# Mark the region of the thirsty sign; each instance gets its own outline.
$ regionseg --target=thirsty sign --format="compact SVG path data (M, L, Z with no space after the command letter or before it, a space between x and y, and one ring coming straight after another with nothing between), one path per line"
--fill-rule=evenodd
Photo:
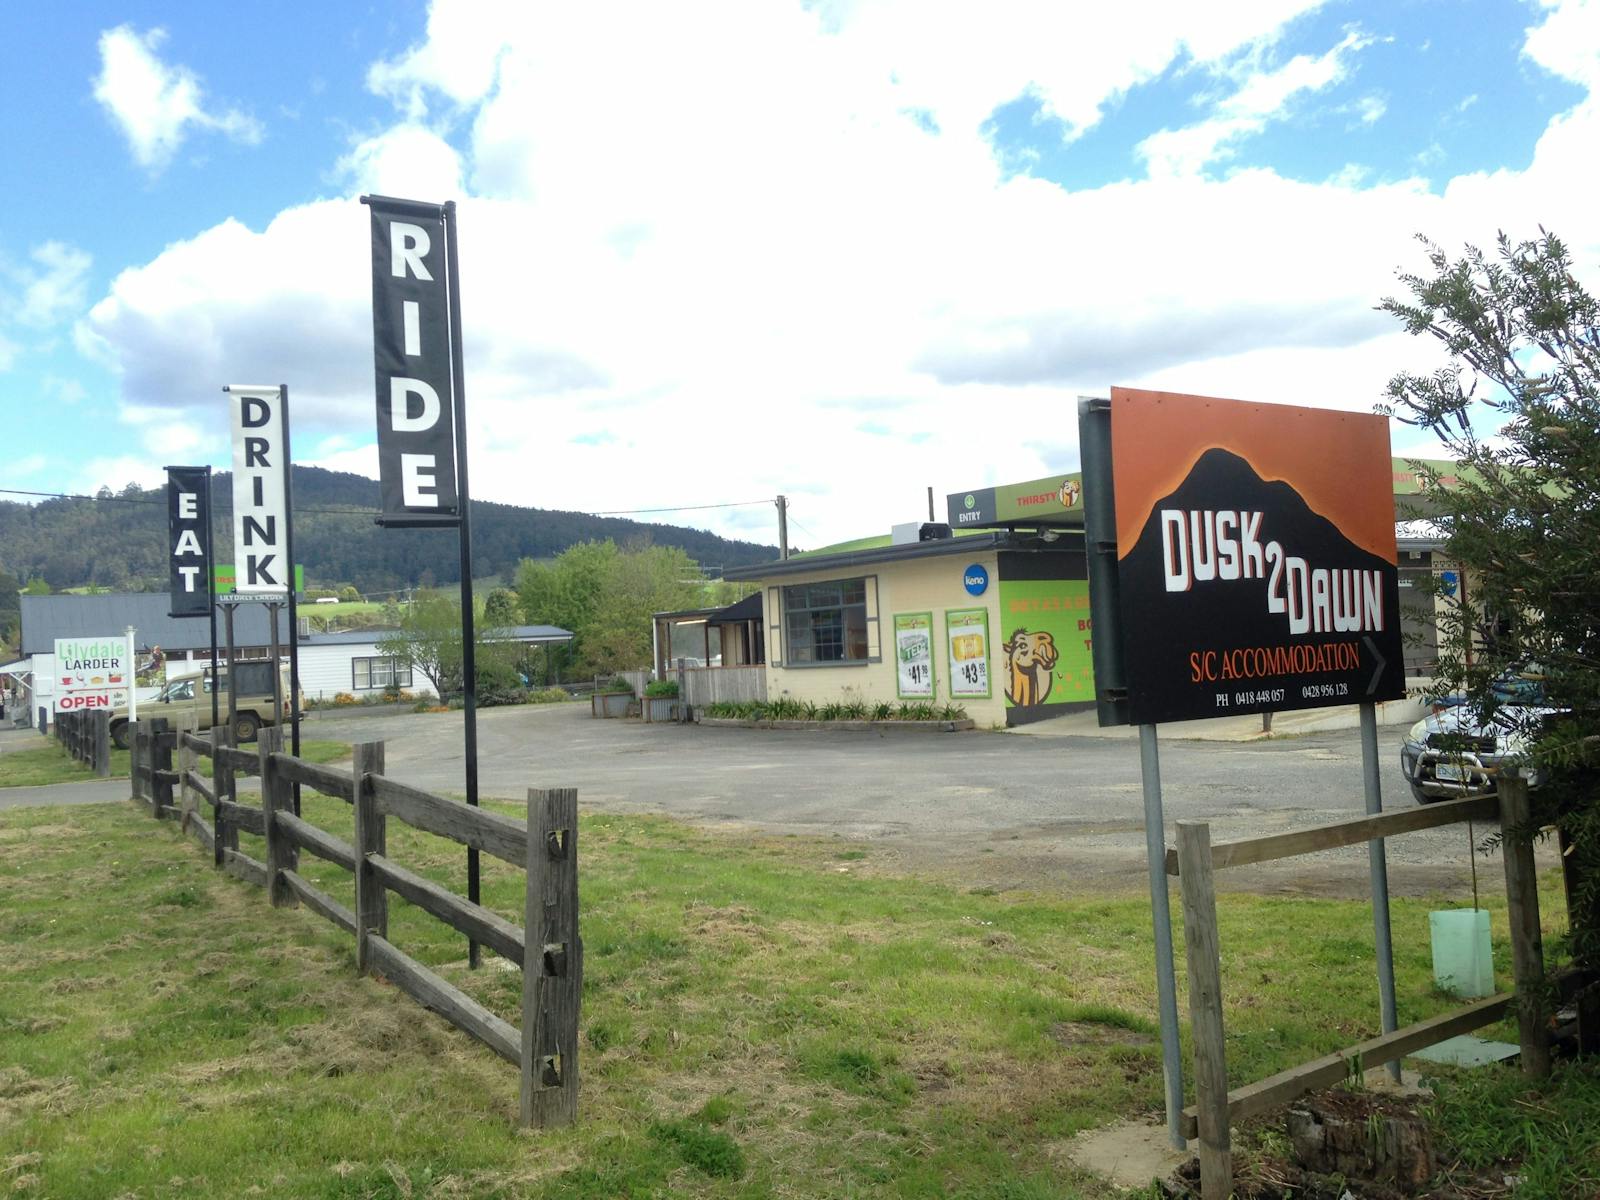
M110 709L128 704L128 690L134 683L133 666L128 660L128 640L121 636L59 639L54 642L55 665L53 706L56 713Z

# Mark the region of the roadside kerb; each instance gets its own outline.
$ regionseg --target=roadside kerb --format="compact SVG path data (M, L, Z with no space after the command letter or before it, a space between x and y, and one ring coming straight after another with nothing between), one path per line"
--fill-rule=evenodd
M706 727L787 730L864 732L875 731L946 733L972 731L977 725L971 718L949 721L839 720L829 721L794 719L762 720L750 718L697 718L696 723Z

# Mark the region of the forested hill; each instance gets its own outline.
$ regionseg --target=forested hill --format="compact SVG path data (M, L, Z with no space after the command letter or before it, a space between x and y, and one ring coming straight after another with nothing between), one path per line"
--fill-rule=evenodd
M36 505L0 501L0 569L24 580L40 576L55 589L93 584L123 590L157 590L167 587L166 491L128 488L116 494L103 490L99 499L46 500ZM381 529L371 519L379 503L379 484L358 475L297 466L293 470L296 556L305 569L307 586L352 583L363 592L384 591L416 584L449 583L459 579L457 542L455 531ZM769 561L777 557L776 546L730 540L689 528L475 501L471 510L475 577L511 572L522 558L550 558L576 542L611 538L619 544L642 541L679 547L715 575L721 567ZM220 472L214 480L216 554L220 562L232 562L231 475Z

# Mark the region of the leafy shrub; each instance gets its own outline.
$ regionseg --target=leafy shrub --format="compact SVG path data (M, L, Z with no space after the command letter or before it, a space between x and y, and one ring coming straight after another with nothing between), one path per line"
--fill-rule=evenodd
M352 694L347 692L339 692L333 697L332 704L337 707L355 706L361 702Z
M643 694L648 698L675 698L679 696L679 686L676 680L655 680L647 683Z
M599 686L598 690L604 693L616 694L623 693L633 694L634 690L633 685L626 679L619 676L611 678Z
M716 702L702 707L707 718L764 721L795 720L953 721L967 719L966 711L961 705L951 704L939 706L926 702L892 704L884 701L870 706L859 700L846 702L834 701L818 705L814 702L782 698L770 701Z
M527 695L527 702L534 704L561 703L569 700L571 696L561 687L550 687L531 692Z

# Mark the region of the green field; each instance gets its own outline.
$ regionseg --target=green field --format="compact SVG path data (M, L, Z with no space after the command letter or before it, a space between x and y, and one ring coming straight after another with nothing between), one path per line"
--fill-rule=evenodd
M155 1197L951 1197L992 1200L1114 1196L1113 1189L1068 1164L1065 1144L1079 1130L1160 1110L1162 1073L1155 1035L1148 901L1134 894L1086 899L982 894L882 872L870 844L706 833L662 818L590 815L581 820L580 882L585 962L580 1120L575 1129L529 1133L517 1129L517 1071L383 982L355 977L352 940L305 910L271 910L261 891L215 872L199 846L128 804L0 811L0 1194L80 1198ZM1370 915L1361 903L1232 895L1220 897L1231 1076L1240 1082L1352 1043L1376 1027ZM463 939L394 897L389 938L516 1023L521 978L491 957L479 973L465 970ZM1393 915L1402 1023L1450 1006L1431 986L1425 900L1398 900ZM390 821L389 856L462 890L462 851ZM1513 1077L1505 1098L1466 1096L1462 1127L1516 1138L1500 1107L1528 1095ZM485 857L485 902L520 925L522 874ZM348 838L349 807L307 794L306 816ZM1589 1149L1539 1123L1571 1180ZM308 857L304 870L349 906L350 876ZM1590 1077L1576 1093L1593 1101L1600 1083ZM1552 878L1545 912L1562 912Z
M40 786L73 781L88 782L97 778L89 766L74 760L53 738L33 746L0 754L0 788ZM308 740L302 742L301 757L316 763L332 762L349 757L350 747L342 742ZM110 778L127 778L129 773L129 752L112 747ZM208 758L200 758L197 768L201 776L210 777L212 764Z

